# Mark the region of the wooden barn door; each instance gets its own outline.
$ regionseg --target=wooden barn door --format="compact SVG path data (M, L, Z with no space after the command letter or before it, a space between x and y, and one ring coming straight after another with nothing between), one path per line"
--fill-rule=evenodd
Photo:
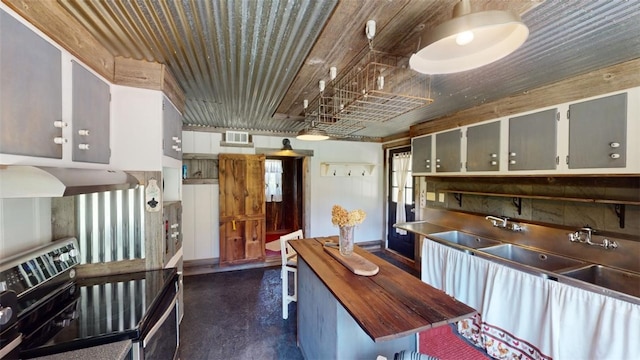
M219 196L220 218L220 266L250 262L265 261L265 206L264 169L265 155L219 154Z

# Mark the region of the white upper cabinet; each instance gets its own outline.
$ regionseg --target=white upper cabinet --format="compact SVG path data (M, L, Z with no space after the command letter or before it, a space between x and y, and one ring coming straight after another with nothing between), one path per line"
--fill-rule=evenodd
M412 139L413 174L423 176L438 173L444 175L505 175L510 176L535 175L640 174L640 142L632 141L634 135L640 134L640 87L550 107L441 132ZM466 165L460 168L460 162Z
M163 167L181 169L182 161L164 154L174 145L182 145L173 139L174 133L170 132L165 135L165 122L175 125L181 118L180 114L161 91L114 85L112 89L112 120L113 136L112 161L113 165L122 170L132 170L151 171L162 170ZM181 139L181 133L177 133L178 139ZM182 153L174 151L177 155Z
M557 135L557 122L559 118L556 108L551 109L535 113L509 118L508 170L555 170L558 163L557 146L556 147Z
M419 173L423 174L427 173L431 173L433 168L432 163L432 135L417 137L412 139L412 173Z
M163 145L164 155L180 160L182 159L182 116L169 100L165 97L163 100Z
M467 130L466 170L469 172L484 171L499 171L500 159L500 121L493 121L488 123L479 125L469 126Z
M600 168L625 168L627 155L627 94L623 93L592 100L571 104L567 116L569 120L569 154L567 159L568 169Z
M62 159L62 145L66 139L63 138L61 51L49 43L4 11L0 10L0 153L49 158Z
M435 139L436 143L435 164L435 169L437 173L448 172L460 172L462 163L461 160L461 144L462 132L460 129L456 129L436 134Z
M0 163L8 165L26 165L88 168L110 168L110 84L77 61L72 55L62 49L30 25L26 24L4 10L0 11Z
M76 62L72 60L72 157L73 161L79 161L108 164L110 157L110 86Z

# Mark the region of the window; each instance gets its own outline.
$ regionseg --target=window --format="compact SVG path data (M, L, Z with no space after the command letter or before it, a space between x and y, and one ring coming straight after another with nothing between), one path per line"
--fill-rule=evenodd
M402 171L404 162L409 162L406 165L407 173L405 177L404 192L403 190L404 200L404 205L413 205L413 185L411 169L411 152L407 153L398 153L393 155L392 160L393 161L391 171L392 169L391 180L392 178L391 191L392 201L396 203L398 202L398 197L399 179L401 179L400 172Z
M283 168L281 160L277 160L267 159L265 162L265 196L266 202L282 202L282 178Z

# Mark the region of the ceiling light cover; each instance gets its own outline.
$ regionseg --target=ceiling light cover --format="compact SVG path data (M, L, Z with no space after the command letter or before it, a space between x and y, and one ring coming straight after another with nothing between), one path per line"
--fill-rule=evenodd
M412 69L421 73L430 74L443 74L460 72L480 67L498 60L510 54L522 45L527 39L529 31L518 15L505 11L492 10L481 12L460 14L459 9L454 9L454 18L425 33L421 42L427 46L411 56L409 64ZM459 45L460 39L458 35L467 31L472 31L472 40L464 45ZM469 9L468 0L464 0L455 6Z
M312 128L307 128L302 130L297 134L296 138L300 140L313 141L318 141L330 139L325 130L320 129L315 127L310 127Z

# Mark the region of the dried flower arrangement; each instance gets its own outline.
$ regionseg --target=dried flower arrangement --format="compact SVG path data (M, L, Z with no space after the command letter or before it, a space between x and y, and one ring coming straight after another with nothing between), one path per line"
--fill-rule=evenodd
M354 210L350 212L338 205L334 205L332 208L332 221L333 225L341 226L354 226L360 224L366 219L366 214L362 209Z

